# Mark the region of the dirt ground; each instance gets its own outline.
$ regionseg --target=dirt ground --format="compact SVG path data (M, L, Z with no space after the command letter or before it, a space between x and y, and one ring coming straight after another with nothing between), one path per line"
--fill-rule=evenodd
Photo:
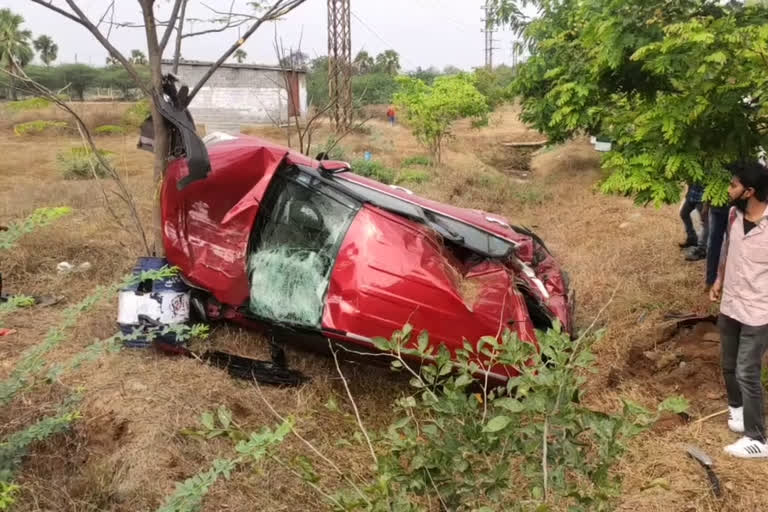
M722 446L735 440L721 416L700 423L696 420L724 408L716 329L706 323L676 331L664 315L671 312L713 313L704 291L703 263L684 263L676 243L683 234L675 207L639 208L626 198L602 196L595 188L601 176L599 156L584 139L535 151L530 162L501 144L542 139L521 125L512 107L495 114L490 127L478 130L459 122L441 165L429 170L431 180L408 187L433 199L499 213L536 230L567 269L577 293L577 325L586 327L606 305L596 325L606 332L595 348L599 368L588 380L588 401L603 410L618 409L622 396L652 407L675 392L690 399L689 422L675 416L634 442L619 468L625 482L620 511L763 511L768 494L759 484L768 477L766 463L735 461L722 455ZM18 480L23 489L17 511L131 511L155 509L176 483L232 452L228 441L200 442L179 433L195 425L199 414L225 404L242 427L255 430L278 421L263 401L269 401L280 415L294 417L299 432L339 465L359 473L368 472L369 460L361 446L338 446L337 439L357 432L342 383L331 360L294 351L288 353L290 364L312 378L300 389L255 388L194 360L176 359L141 350L126 350L95 362L55 384L36 387L0 414L0 437L46 412L67 390L83 389L82 416L73 431L34 448ZM96 285L112 283L128 271L141 252L136 235L121 228L105 207L100 186L113 187L107 182L63 180L57 168L56 153L80 144L74 135L16 137L12 132L13 118L0 121L0 226L44 206L72 206L73 214L27 237L0 261L6 292L62 295L62 302L52 307L23 310L4 322L18 333L0 339L0 377L7 376L21 352L42 339L47 329L56 324L63 309L86 296ZM229 511L323 509L316 493L272 460L257 472L237 472L230 480L217 483L206 500L204 510ZM392 420L391 402L408 383L386 370L345 364L343 368L367 429L378 430ZM346 159L353 160L370 150L374 159L397 169L406 157L426 154L405 128L371 120L368 133L354 133L342 141ZM116 164L139 203L141 215L149 226L152 202L151 155L135 150L135 135L100 137L100 145L115 153ZM48 360L61 361L115 330L116 302L113 298L89 313ZM266 343L255 334L230 326L217 326L207 344L242 355L263 356L268 353ZM712 498L704 472L684 451L686 443L695 443L712 456L726 493L720 501ZM114 105L94 113L94 124L117 123L125 106ZM59 262L92 263L91 271L61 275L55 269ZM295 438L289 439L280 455L288 461L306 450ZM250 127L248 131L282 141L283 132L270 127ZM341 414L325 407L331 397L340 405ZM108 195L119 215L125 211L108 191ZM332 487L336 482L326 477L322 483Z

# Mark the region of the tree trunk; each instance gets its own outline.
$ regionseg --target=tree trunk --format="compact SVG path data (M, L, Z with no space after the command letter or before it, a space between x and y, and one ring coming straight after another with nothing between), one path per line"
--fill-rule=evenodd
M160 193L166 169L169 146L169 133L164 120L158 111L153 98L150 98L154 135L154 162L153 179L154 191L153 196L152 243L154 256L161 257L165 255L163 240L163 232L161 202ZM152 0L140 0L143 14L148 47L149 62L152 79L152 91L155 97L162 97L162 55L159 44L152 5Z

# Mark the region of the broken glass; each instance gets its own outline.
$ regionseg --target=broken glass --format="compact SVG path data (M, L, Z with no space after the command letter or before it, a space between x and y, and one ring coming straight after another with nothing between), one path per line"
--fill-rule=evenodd
M258 218L254 236L254 246L249 258L248 267L250 279L250 311L257 316L278 322L314 327L320 324L324 300L334 262L341 242L359 206L355 201L308 175L293 168L275 177Z

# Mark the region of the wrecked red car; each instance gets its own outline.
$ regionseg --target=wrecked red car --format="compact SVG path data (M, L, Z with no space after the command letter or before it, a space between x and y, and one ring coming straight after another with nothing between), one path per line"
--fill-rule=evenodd
M162 191L164 242L168 262L179 267L186 281L197 290L198 306L207 320L228 319L268 329L272 335L322 350L327 349L329 340L365 351L376 351L371 338L389 335L407 323L430 333L430 343L444 345L452 351L487 335L497 336L508 327L523 341L536 343L535 329L547 329L556 320L568 331L572 328L572 305L566 277L539 237L495 214L459 208L425 199L400 186L386 185L357 175L343 162L319 161L255 137L222 135L208 138L205 148L210 165L203 178L192 179L189 159L176 159L170 164ZM512 368L496 367L491 375L503 380L515 374Z

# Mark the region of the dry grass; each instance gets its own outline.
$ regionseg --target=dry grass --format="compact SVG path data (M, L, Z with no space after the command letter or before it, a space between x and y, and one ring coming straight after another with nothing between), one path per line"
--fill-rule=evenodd
M609 375L624 367L632 343L659 339L661 314L669 310L707 311L702 264L684 264L675 243L682 234L674 208L640 209L625 199L600 195L593 188L599 178L598 155L582 140L536 153L531 180L524 184L482 160L502 141L539 139L539 135L519 124L512 107L497 115L489 128L477 131L461 124L431 182L413 185L414 190L435 199L501 213L518 223L536 229L571 274L578 301L578 325L586 325L618 287L615 299L598 322L606 334L596 347L599 371L588 380L588 401L606 411L620 406L620 396L654 406L662 397L651 393L642 381L627 379L609 387ZM139 351L124 351L83 369L52 390L44 385L0 415L0 420L35 417L42 405L76 386L84 386L83 418L72 433L40 446L26 462L20 479L24 492L17 510L134 511L155 508L176 482L208 466L214 458L231 455L231 446L225 440L203 443L178 434L181 429L195 425L198 414L223 404L231 408L237 421L251 430L276 423L254 388L193 360L174 359ZM70 205L74 214L29 237L1 261L7 290L64 295L64 303L45 309L23 311L6 323L20 332L0 344L0 376L6 375L23 349L39 341L63 308L85 296L97 284L107 284L130 269L139 250L134 236L119 230L105 212L96 181L63 181L55 167L55 151L79 144L74 137L24 139L13 136L7 126L0 128L0 225L42 206ZM767 465L732 461L721 455L721 446L733 439L720 419L645 436L633 444L620 469L625 480L620 510L677 511L763 511L767 492L755 484L768 478ZM333 363L328 358L289 351L290 364L313 378L301 389L262 388L266 397L281 414L295 417L299 431L346 471L365 475L370 469L370 458L363 446L339 447L335 441L355 433L355 422ZM243 471L215 486L204 510L286 510L323 509L319 496L272 461L259 471ZM408 384L385 369L343 365L367 429L379 430L392 420L391 401ZM350 161L369 151L385 165L398 169L404 158L425 153L405 128L373 119L370 135L351 134L341 143ZM135 150L134 135L101 139L104 148L116 152L119 168L140 201L142 215L149 220L151 208L151 155ZM93 340L114 333L114 300L95 309L51 357L59 361L77 352ZM208 344L240 354L265 357L268 347L261 337L235 327L218 326ZM710 499L703 470L685 456L682 446L692 440L712 454L727 495L719 504ZM92 272L60 276L54 269L59 260L94 263ZM294 437L280 451L284 461L307 451ZM723 402L699 400L692 414L696 417L724 407ZM253 127L248 131L282 141L284 132L270 127ZM644 488L655 478L665 478L670 488ZM344 413L330 412L324 405L333 396ZM332 489L340 482L328 475L321 484ZM544 201L529 201L531 191L544 194ZM324 126L315 138L320 142L330 133Z

